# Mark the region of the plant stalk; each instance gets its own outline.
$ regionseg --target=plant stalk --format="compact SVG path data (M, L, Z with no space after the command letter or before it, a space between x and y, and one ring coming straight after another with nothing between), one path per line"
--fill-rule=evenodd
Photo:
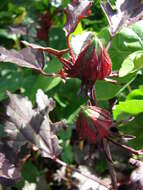
M103 139L104 150L105 150L107 161L109 169L111 179L112 183L112 186L114 190L117 190L118 189L117 184L117 180L116 173L114 168L111 154L109 144L107 140L108 139Z
M113 40L113 36L110 36L110 39L106 47L107 52L108 51L111 45Z
M69 167L73 172L76 172L85 177L94 181L103 186L107 189L111 189L110 188L103 180L99 179L96 177L89 176L89 175L85 173L81 173L80 170L76 169L77 168L72 168L67 164L61 160L57 158L56 158L52 160L56 161L55 162L65 167Z
M129 152L138 156L139 155L143 155L143 151L141 150L136 150L126 145L122 144L119 143L115 141L110 138L107 138L109 141L118 146L128 151Z

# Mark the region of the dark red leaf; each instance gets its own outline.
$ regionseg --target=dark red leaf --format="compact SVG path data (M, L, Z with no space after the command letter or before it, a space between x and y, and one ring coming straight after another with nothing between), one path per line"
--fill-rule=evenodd
M65 35L68 36L73 32L78 24L82 18L87 17L89 16L90 12L89 10L92 5L92 1L88 0L73 0L72 3L68 4L68 5L65 10L66 15L67 19L66 23L64 27Z
M102 8L105 13L109 23L110 27L110 32L113 37L123 26L130 25L138 21L143 15L143 4L142 0L117 0L116 3L116 10L112 8L112 7L109 1L105 2L107 3L102 2L101 4Z
M20 169L13 164L9 162L9 161L5 156L4 154L0 152L0 184L4 185L5 186L10 186L12 185L17 181L21 180L22 178L21 174Z
M63 121L56 123L52 123L49 118L49 112L53 110L55 105L54 101L50 98L48 100L48 97L40 90L39 89L36 95L37 109L32 109L32 105L30 101L29 101L27 97L22 97L18 95L14 94L8 93L9 101L9 103L6 108L6 113L9 120L5 122L5 131L12 140L11 145L18 146L20 147L26 143L31 143L29 144L33 145L39 149L42 156L45 157L53 158L60 154L61 150L61 148L58 141L58 137L56 136L57 130L58 129L62 129L60 128L65 127L65 125L64 121Z
M29 158L30 154L30 147L26 144L20 148L21 147L16 144L12 144L12 139L8 138L3 138L0 143L0 184L4 185L5 186L9 186L13 185L18 181L22 179L21 174L21 170L26 160Z
M0 47L0 61L3 62L10 62L15 64L21 67L25 67L30 68L37 70L42 70L45 64L45 57L43 52L40 52L36 50L29 48L25 48L20 51L19 52L13 49L12 50L8 50L3 47Z
M18 25L16 26L9 26L10 33L18 35L27 35L27 27L22 25Z

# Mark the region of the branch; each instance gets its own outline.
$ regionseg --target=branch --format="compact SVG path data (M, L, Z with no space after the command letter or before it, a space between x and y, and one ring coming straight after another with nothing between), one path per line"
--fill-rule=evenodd
M92 106L97 106L96 93L94 87L91 89L90 90L88 93L89 98Z
M121 144L109 138L105 138L114 144L128 151L129 152L138 156L139 155L143 155L143 150L136 150L126 145Z
M113 189L116 190L118 189L117 184L117 179L115 170L113 165L112 158L109 145L107 140L105 139L103 139L103 143L105 152L107 157L106 156L107 159L109 170L111 178Z
M65 167L69 167L72 171L76 172L83 176L92 180L103 186L107 189L111 189L110 188L106 183L105 184L103 180L99 179L96 177L89 176L88 174L83 173L79 172L81 171L75 168L72 168L67 164L61 160L57 158L56 158L52 160L56 161L55 162Z
M48 77L53 77L54 78L59 77L59 74L53 73L47 73L41 69L37 70L35 71L37 71L42 75Z
M106 47L107 52L108 51L111 45L113 40L113 36L110 36L110 39Z

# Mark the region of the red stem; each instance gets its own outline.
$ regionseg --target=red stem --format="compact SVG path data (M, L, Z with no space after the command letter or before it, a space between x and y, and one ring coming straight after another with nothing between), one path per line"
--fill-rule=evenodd
M116 190L118 189L117 184L117 179L116 172L114 168L111 154L109 144L106 138L105 140L104 138L103 142L104 146L104 150L106 154L107 158L108 168L109 166L109 171L111 178L113 189Z
M55 73L47 73L41 69L37 70L35 71L37 71L41 74L47 77L51 77L54 78L59 77L59 75Z
M106 47L107 52L108 51L111 45L113 40L113 36L110 36L110 39Z

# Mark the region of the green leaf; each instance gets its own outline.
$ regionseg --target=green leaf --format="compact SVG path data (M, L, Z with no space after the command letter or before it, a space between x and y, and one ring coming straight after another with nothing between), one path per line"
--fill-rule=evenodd
M120 89L120 87L115 85L115 84L110 83L105 81L97 81L95 85L96 93L97 100L107 100L112 98L117 95Z
M36 181L36 177L40 175L40 173L37 168L36 168L34 164L31 163L33 162L27 161L24 166L22 170L22 175L24 178L26 180L30 182L35 182Z
M139 89L136 89L132 91L131 92L127 97L126 100L133 100L131 99L143 100L143 86L140 86Z
M121 119L121 115L127 114L130 115L136 115L142 113L143 113L143 100L130 100L123 102L119 102L119 105L116 105L116 109L113 111L114 117L114 119L116 119L120 117Z
M77 35L82 33L83 31L84 33L81 22L79 22L79 23L74 31L71 35Z
M57 102L55 110L56 112L56 116L57 120L63 118L64 118L68 121L67 122L71 124L71 123L75 122L77 115L78 110L81 105L85 104L85 103L87 99L83 99L80 95L80 98L77 94L80 88L80 80L76 79L69 79L71 80L67 80L65 84L61 83L56 87L56 93L54 94L58 94L58 99L60 99L60 102L62 102L62 105L66 105L63 110L63 106L61 106L61 103L60 103Z
M143 29L142 24L143 26L143 21L141 21L137 23L139 24L134 24L132 27L128 28L123 28L113 39L109 52L113 65L113 70L119 70L119 67L120 69L122 63L126 57L135 51L142 50L142 46L143 47L141 42L143 38ZM103 41L106 46L109 41L110 39L110 35L109 32L107 28L104 28L98 35Z
M136 74L134 73L132 74L131 74L122 78L117 78L117 79L115 78L114 80L117 80L118 83L116 84L110 83L112 82L107 82L102 80L100 81L98 80L95 85L97 100L107 100L119 95L125 88L127 88L128 85L136 78Z
M35 95L38 89L42 89L45 92L49 91L59 84L61 81L61 79L59 78L52 78L40 75L37 75L37 76L34 82L30 91L29 92L29 98L33 101L34 101ZM61 68L62 67L58 60L53 55L51 59L48 63L45 68L45 71L49 72L47 73L51 73L55 72L54 73L58 72Z
M59 93L55 93L54 98L61 107L65 108L67 106L60 98L58 94Z
M129 145L136 149L142 149L143 147L143 139L142 141L143 137L142 129L143 127L143 114L141 114L137 116L136 117L134 120L130 122L125 125L123 125L119 127L120 131L121 131L126 134L130 134L131 135L136 136L136 138L128 142Z
M64 32L61 28L55 27L56 28L51 28L49 32L49 47L51 47L59 50L67 48L66 45L66 41Z
M18 72L12 72L7 75L2 77L1 79L0 77L0 101L6 98L6 93L5 95L6 90L8 90L12 92L16 91L17 90L21 87L22 80L22 76L20 72L16 71Z
M8 30L4 29L0 29L0 37L6 38L9 39L16 41L17 37L16 34L10 34L9 35Z
M7 135L4 131L4 129L3 125L0 124L0 135L1 137Z
M143 21L136 24L129 28L123 28L113 39L109 52L112 62L112 69L117 71L120 69L121 65L126 58L131 54L135 52L142 52L142 46L141 42L143 34L143 29L142 25ZM126 76L118 78L114 78L115 81L116 79L119 83L119 85L112 84L108 82L108 83L104 81L97 81L95 86L96 88L97 99L100 100L105 100L115 97L113 96L118 96L127 86L135 80L136 76L136 70L140 69L140 68L142 64L142 57L140 53L137 57L138 58L135 62L136 67L134 67L134 72L130 73ZM102 40L106 47L110 39L110 35L109 32L107 28L104 28L99 34L98 32L98 37ZM126 70L131 70L132 68L132 64L131 67L128 63ZM121 71L125 72L125 69Z
M119 76L122 77L130 73L136 72L136 71L140 70L143 66L143 51L139 51L135 52L129 55L123 62L120 70L119 71Z
M131 26L132 29L136 34L140 43L142 46L143 48L143 30L141 26L143 23L142 19L141 21L138 22Z
M67 163L70 164L72 163L73 157L72 148L70 144L69 145L69 140L67 140L64 144L62 154L62 160Z
M103 174L108 168L107 162L105 158L100 159L102 160L98 160L98 164L96 166L96 170L99 174Z
M60 140L61 138L63 142L61 143L62 147L62 160L69 164L71 164L73 157L72 148L70 144L71 134L72 136L72 130L71 126L68 125L67 129L65 130L61 130L59 133Z
M140 88L132 91L128 96L127 95L126 101L122 102L119 102L118 106L117 104L114 110L113 111L113 116L115 120L119 120L124 119L130 115L136 116L137 115L141 113L143 113L143 86L140 86Z
M61 82L61 79L59 78L53 78L55 79L46 77L39 75L41 76L37 76L37 78L34 84L33 83L33 88L31 89L31 93L28 95L30 95L30 99L33 100L33 97L34 99L36 93L38 89L42 89L45 93L46 92L50 90L56 86Z

